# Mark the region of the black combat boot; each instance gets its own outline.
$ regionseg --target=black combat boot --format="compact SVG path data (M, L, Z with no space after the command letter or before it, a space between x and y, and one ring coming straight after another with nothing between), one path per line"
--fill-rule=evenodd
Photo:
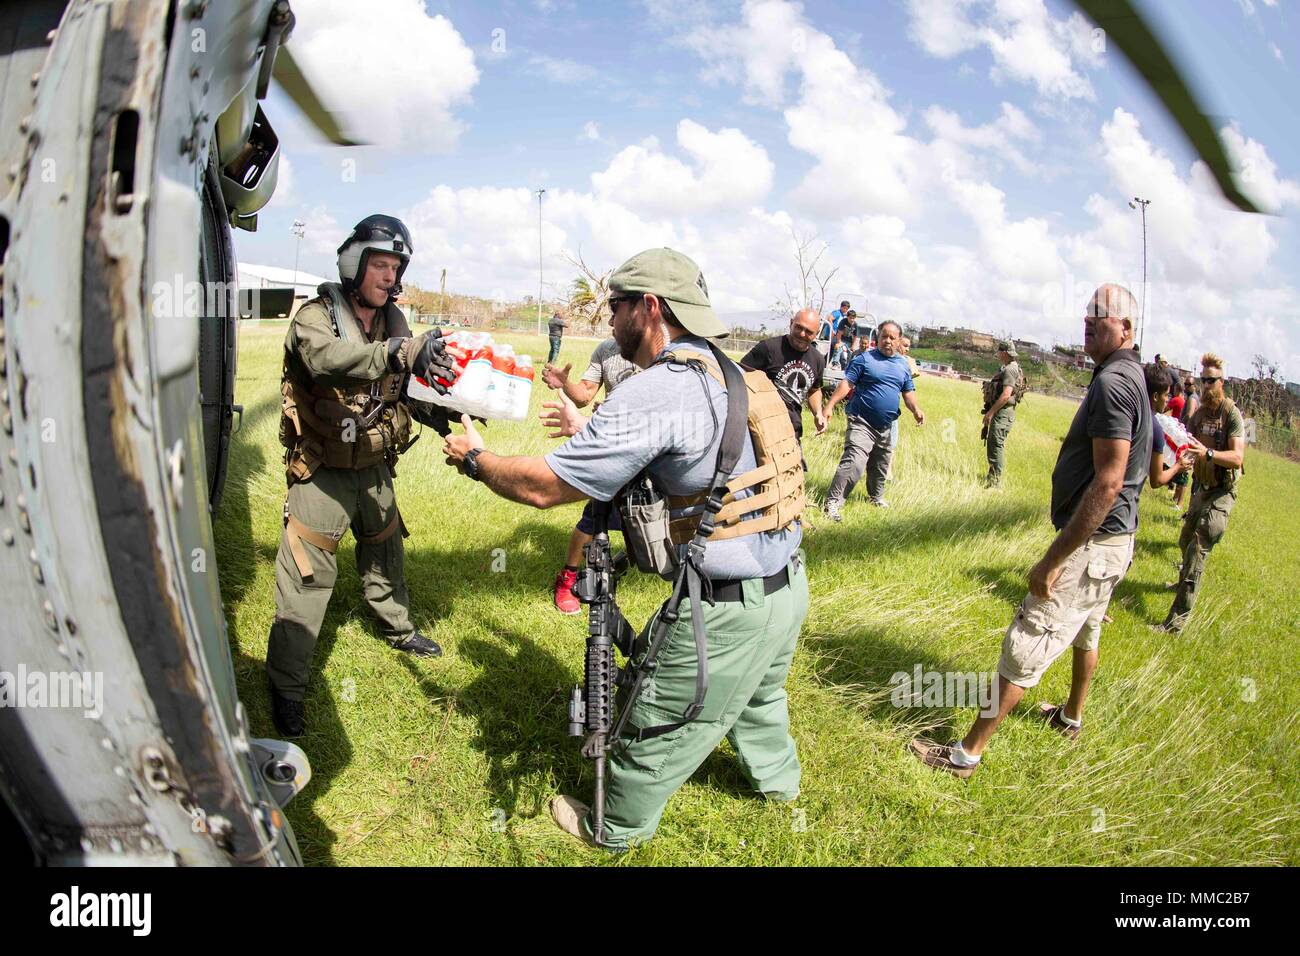
M425 637L420 632L416 631L405 639L392 645L397 649L419 657L439 657L443 654L441 647L435 642Z
M278 732L286 738L297 738L302 736L305 731L303 702L287 699L272 687L271 692L273 722Z

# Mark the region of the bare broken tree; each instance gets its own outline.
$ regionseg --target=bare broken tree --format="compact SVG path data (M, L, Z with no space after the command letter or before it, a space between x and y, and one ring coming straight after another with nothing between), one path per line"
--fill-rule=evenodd
M566 253L566 259L579 270L579 277L572 285L568 305L568 310L572 328L581 328L589 335L600 335L599 329L610 295L608 280L612 270L597 274L586 262L579 247L576 255Z
M830 247L814 233L810 235L798 233L792 225L790 229L799 277L798 289L792 289L788 282L784 284L784 298L778 298L772 308L773 313L785 318L801 309L812 308L820 315L824 308L827 287L839 269L837 265L824 275L820 272L822 259Z

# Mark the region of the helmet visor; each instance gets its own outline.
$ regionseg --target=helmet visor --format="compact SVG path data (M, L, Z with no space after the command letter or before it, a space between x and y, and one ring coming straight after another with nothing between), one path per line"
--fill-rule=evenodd
M351 240L360 242L383 241L392 241L394 252L410 252L412 243L409 232L401 221L393 217L378 215L367 218L359 223Z

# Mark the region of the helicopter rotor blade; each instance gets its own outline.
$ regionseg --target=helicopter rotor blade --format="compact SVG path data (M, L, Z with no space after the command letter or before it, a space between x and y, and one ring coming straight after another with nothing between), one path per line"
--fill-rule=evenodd
M1198 155L1206 163L1225 197L1241 211L1262 212L1260 208L1239 189L1233 174L1232 165L1222 141L1185 80L1148 24L1130 0L1074 0L1077 4L1121 51L1164 105Z
M363 141L355 139L345 133L335 114L326 107L291 54L286 45L277 50L273 67L273 76L281 88L293 101L310 122L328 139L337 145L347 146L366 145Z

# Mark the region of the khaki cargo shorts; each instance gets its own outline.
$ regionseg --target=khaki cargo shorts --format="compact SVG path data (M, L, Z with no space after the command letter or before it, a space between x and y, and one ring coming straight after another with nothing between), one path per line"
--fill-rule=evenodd
M1005 635L997 671L1006 680L1025 688L1036 686L1048 667L1070 646L1090 651L1097 648L1102 620L1115 587L1123 578L1131 563L1134 547L1134 534L1097 534L1069 557L1053 587L1051 599L1041 600L1031 594L1026 595Z

